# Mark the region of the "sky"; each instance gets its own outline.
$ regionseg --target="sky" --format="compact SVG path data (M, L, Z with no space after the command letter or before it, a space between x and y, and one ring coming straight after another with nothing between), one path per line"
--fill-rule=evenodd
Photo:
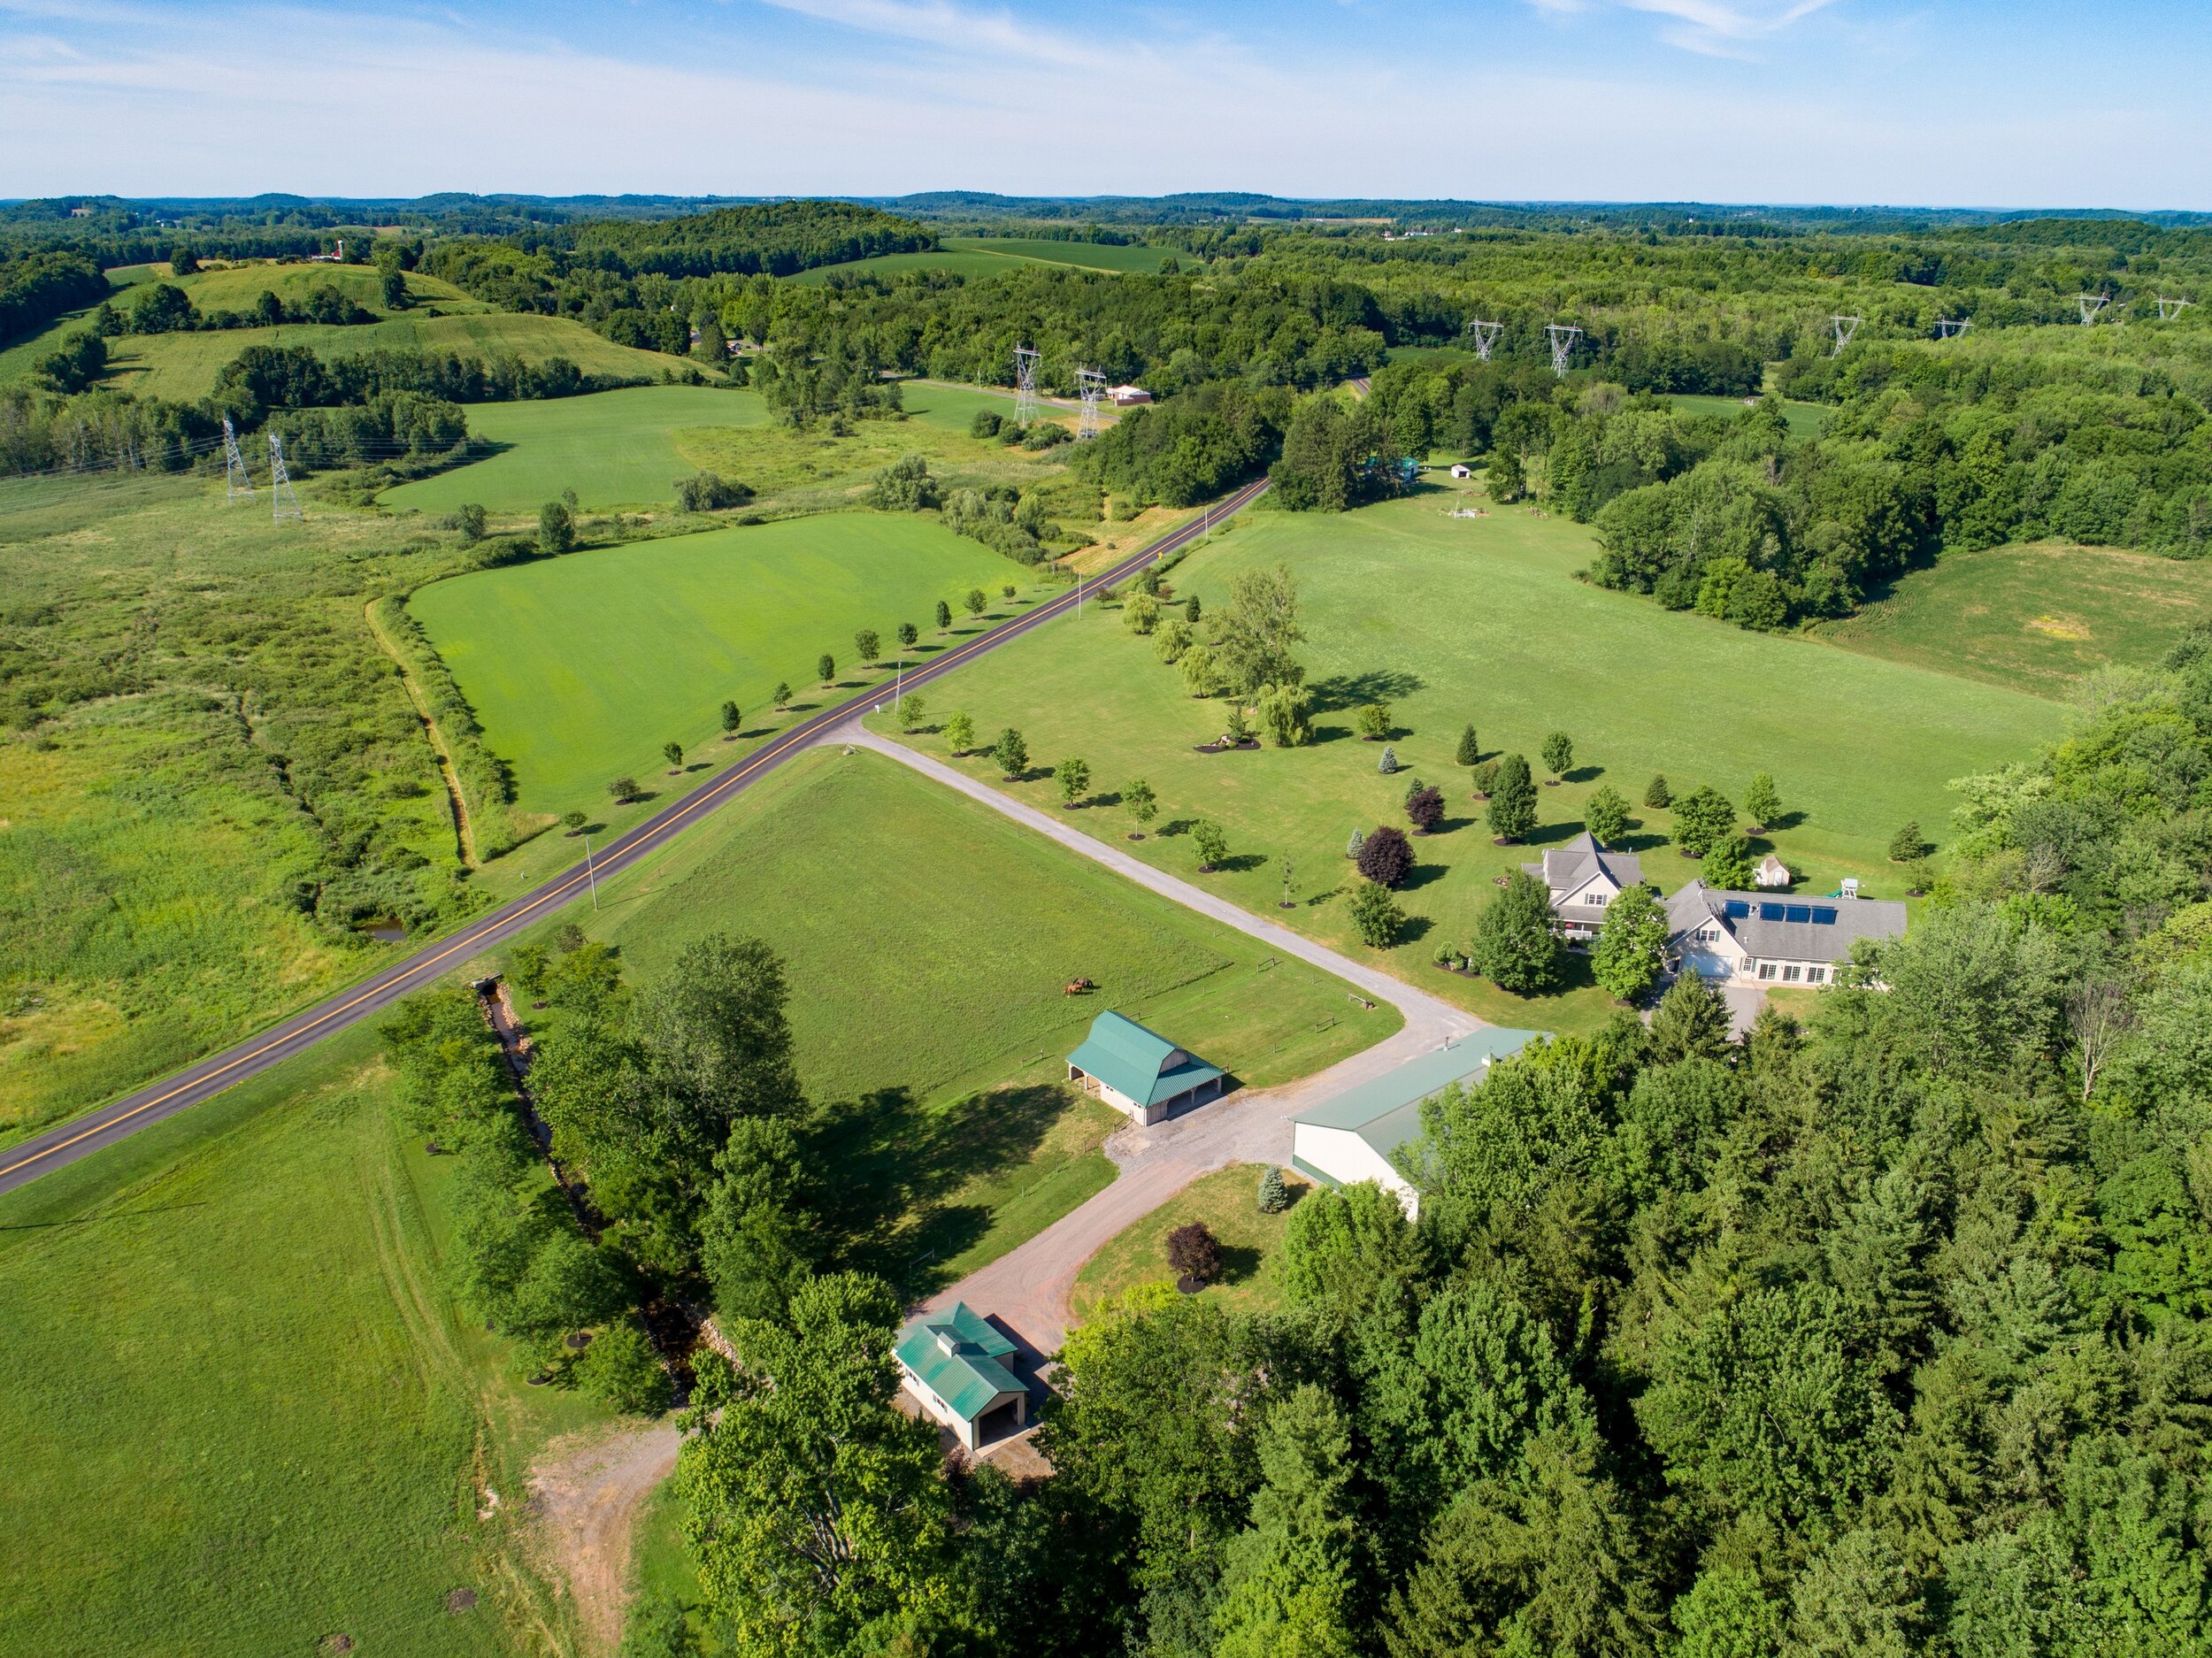
M232 0L0 0L0 194L411 196L447 189L551 194L887 195L949 188L1056 196L1243 189L1296 196L2212 209L2212 5L2160 0L1187 0L1175 4L1094 0L996 5L969 0L568 0L557 4L234 4Z

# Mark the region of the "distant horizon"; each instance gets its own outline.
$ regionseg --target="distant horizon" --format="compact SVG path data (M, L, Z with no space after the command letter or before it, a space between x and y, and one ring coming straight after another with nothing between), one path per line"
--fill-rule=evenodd
M964 175L1000 195L1160 196L1201 173L1318 196L1544 202L2107 202L2122 212L2212 211L2212 9L2182 0L2119 0L2093 12L2052 0L1220 0L1176 10L1097 0L726 0L703 8L669 0L485 0L463 11L417 0L0 0L0 193L19 200L124 181L144 199L220 196L250 173L257 188L363 199L425 195L431 182L497 177L533 193L618 194L647 177L681 195L729 195L728 178L773 178L780 196L908 195L929 180Z

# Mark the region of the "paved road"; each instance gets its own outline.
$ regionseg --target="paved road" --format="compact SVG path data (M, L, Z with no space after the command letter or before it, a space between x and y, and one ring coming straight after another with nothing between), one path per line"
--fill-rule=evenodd
M1395 1034L1316 1075L1276 1088L1244 1090L1149 1129L1131 1125L1110 1136L1104 1149L1120 1171L1114 1183L1038 1235L931 1300L933 1311L960 1299L999 1320L1023 1346L1030 1369L1059 1348L1071 1316L1069 1296L1080 1267L1103 1244L1207 1172L1240 1163L1289 1163L1294 1116L1484 1025L1475 1017L1368 963L1348 956L1139 860L927 756L864 729L855 716L823 734L820 741L849 743L881 752L1165 897L1335 975L1402 1013L1405 1025Z
M524 895L357 984L248 1040L111 1103L0 1152L0 1193L4 1193L180 1112L384 1009L588 892L588 872L580 863ZM617 838L591 859L595 872L613 876L666 843L853 715L849 702L803 719L750 756ZM1209 520L1244 508L1268 487L1264 478L1235 492L1210 516L1170 533L1118 564L1001 626L948 649L904 676L906 686L918 687L1073 608L1081 596L1201 535Z

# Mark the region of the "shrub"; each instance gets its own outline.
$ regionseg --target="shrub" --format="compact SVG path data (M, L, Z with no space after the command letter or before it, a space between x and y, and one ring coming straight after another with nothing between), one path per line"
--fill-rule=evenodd
M1425 834L1432 833L1442 818L1445 802L1440 789L1432 785L1417 785L1407 796L1405 810L1409 820L1419 832Z
M1486 796L1494 791L1500 768L1500 762L1494 758L1478 762L1471 771L1471 781L1475 794Z
M488 519L487 510L480 503L465 503L456 509L449 520L449 527L458 531L465 544L472 545L480 541L485 534Z
M1220 1244L1202 1222L1194 1221L1173 1230L1167 1239L1167 1256L1170 1267L1180 1276L1203 1283L1210 1283L1219 1274L1221 1261Z
M1392 746L1385 745L1378 762L1378 771L1385 776L1394 774L1401 768Z
M879 472L871 486L866 497L867 504L879 510L917 511L939 505L940 497L936 480L930 475L926 457L918 454L906 456Z
M1926 841L1916 821L1911 821L1901 827L1893 837L1888 846L1888 858L1893 862L1909 864L1926 856L1932 848Z
M981 440L997 436L1003 423L1002 414L989 410L979 410L974 414L970 424L969 432L972 437Z
M1363 741L1381 741L1388 735L1392 726L1392 714L1388 704L1374 702L1361 706L1355 712L1356 729Z
M755 492L745 484L724 479L712 472L703 471L694 476L679 480L675 486L678 505L687 512L703 512L726 510L746 504L754 499Z
M1415 861L1406 834L1393 825L1379 825L1365 837L1356 856L1360 873L1371 881L1388 889L1396 887L1410 874Z

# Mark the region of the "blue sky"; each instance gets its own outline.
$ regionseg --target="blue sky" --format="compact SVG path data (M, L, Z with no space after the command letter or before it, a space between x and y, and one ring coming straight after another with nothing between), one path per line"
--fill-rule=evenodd
M603 4L233 4L228 0L0 0L0 193L413 195L435 189L885 194L949 187L1056 195L1244 188L1293 195L2212 208L2212 6L2146 0L2091 6L2020 0L1233 0L1217 4L979 4L971 0L608 0Z

